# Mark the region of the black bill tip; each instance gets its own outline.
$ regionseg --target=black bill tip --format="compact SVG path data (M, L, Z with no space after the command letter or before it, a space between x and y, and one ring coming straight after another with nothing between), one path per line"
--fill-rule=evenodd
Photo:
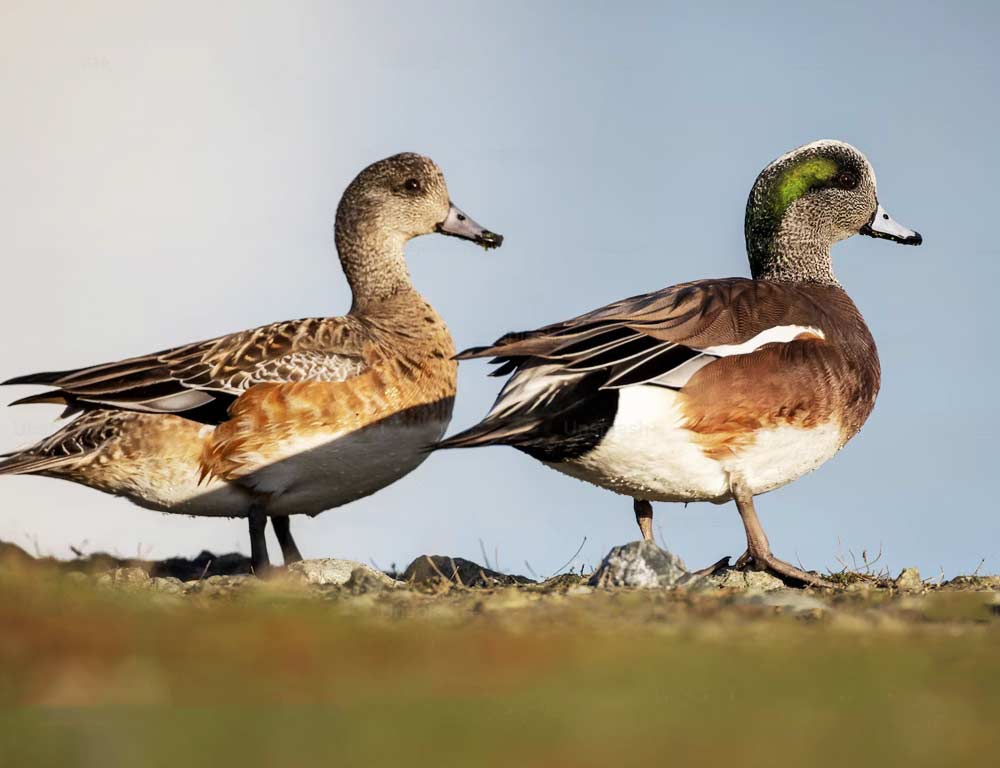
M874 229L870 224L865 224L858 233L877 239L884 239L901 244L917 246L922 244L923 239L921 234L914 231L904 237L896 234Z
M487 250L494 248L498 248L502 245L504 238L502 235L486 230L485 230L476 238L476 242L481 245Z

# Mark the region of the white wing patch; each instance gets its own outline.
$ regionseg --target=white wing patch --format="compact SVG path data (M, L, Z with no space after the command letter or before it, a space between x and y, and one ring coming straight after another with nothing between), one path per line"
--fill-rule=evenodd
M545 362L527 366L517 370L505 384L486 418L490 420L541 413L554 401L567 386L571 387L595 368L583 368L579 370L568 370L562 364ZM752 353L763 346L772 343L789 343L804 335L825 340L825 334L821 329L811 326L783 325L769 328L746 341L737 344L719 345L702 348L692 348L697 354L659 376L642 382L623 385L621 390L650 385L679 389L685 386L695 373L719 358ZM679 346L668 343L657 355Z
M810 326L785 325L768 328L750 339L739 344L717 345L700 349L701 354L685 362L676 368L653 380L649 383L676 389L683 387L697 371L719 358L750 353L767 344L774 343L788 343L804 335L825 339L825 335L821 329Z
M700 350L704 353L718 357L724 357L750 353L769 343L788 343L803 335L815 336L821 339L825 339L825 335L822 330L811 326L786 325L769 328L746 341L738 344L720 345L704 348Z

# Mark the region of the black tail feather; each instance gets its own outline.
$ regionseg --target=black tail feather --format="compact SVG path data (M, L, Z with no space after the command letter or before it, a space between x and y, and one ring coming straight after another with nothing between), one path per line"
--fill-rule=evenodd
M487 346L481 346L477 347L473 347L465 349L454 356L453 359L458 360L464 360L471 359L482 356L485 351L492 347Z
M537 422L533 420L518 423L514 422L484 421L468 429L458 433L433 445L434 450L443 449L477 447L491 445L513 445L517 443L517 437L536 428Z
M12 406L28 404L39 404L37 403L67 405L71 402L67 394L60 390L40 393L22 398L12 402L8 405Z
M64 377L75 372L75 369L70 370L49 372L40 372L16 377L0 382L0 386L13 385L52 385Z

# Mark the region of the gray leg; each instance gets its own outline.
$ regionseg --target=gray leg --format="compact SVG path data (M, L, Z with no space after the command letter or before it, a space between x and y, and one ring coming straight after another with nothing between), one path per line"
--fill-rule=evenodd
M633 504L636 521L640 529L644 541L654 541L653 530L652 526L653 520L653 510L651 504L648 500L633 499Z
M249 532L251 547L251 566L254 574L261 577L270 569L270 565L265 538L265 531L267 518L262 505L254 501L249 508L248 517Z
M733 494L746 531L749 558L746 553L737 563L753 562L757 569L768 571L783 579L789 579L816 586L832 586L832 584L816 574L807 572L777 558L771 553L768 540L755 512L752 495L738 483L734 483L732 487Z
M281 548L285 565L300 561L303 559L291 533L289 516L273 516L270 518L277 539Z

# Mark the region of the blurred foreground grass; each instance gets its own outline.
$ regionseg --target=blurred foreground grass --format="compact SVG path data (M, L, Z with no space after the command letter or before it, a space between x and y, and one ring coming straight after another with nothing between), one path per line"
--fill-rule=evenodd
M0 578L0 766L392 765L431 766L777 765L792 762L808 766L989 765L996 761L1000 728L1000 631L995 592L943 593L920 596L842 595L821 609L793 610L737 596L579 589L550 594L515 588L430 594L409 590L351 596L334 590L320 600L279 584L255 586L235 600L180 598L102 589L68 579L24 574Z

